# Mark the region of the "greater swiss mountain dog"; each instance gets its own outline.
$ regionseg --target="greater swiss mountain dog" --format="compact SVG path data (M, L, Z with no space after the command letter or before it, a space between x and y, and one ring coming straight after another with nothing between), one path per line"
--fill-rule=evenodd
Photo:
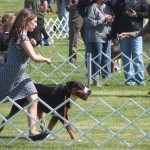
M36 84L35 82L35 85L37 89L39 98L45 102L48 105L54 109L55 108L64 102L64 100L69 98L74 101L75 101L79 98L83 100L87 100L89 95L91 94L91 91L83 82L79 81L70 81L65 84L57 87L52 87L40 84ZM43 117L46 113L50 112L51 110L49 109L39 101L38 106L37 112L38 116L39 119ZM71 106L70 102L67 102L65 106L66 107L62 106L58 109L56 110L63 118L65 115L65 119L68 120L67 110L71 108ZM64 125L64 119L62 119L56 115L52 115L52 117L48 125L48 129L51 131L59 119ZM18 112L20 110L14 105L13 105L10 112L8 116L4 118L8 119ZM70 125L67 125L66 128L71 138L71 139L75 139L75 135ZM15 102L22 107L23 107L28 104L26 103L29 102L25 99L21 99L23 100L19 100ZM0 133L3 130L4 126L0 129ZM45 121L43 119L42 123L45 125ZM2 122L2 123L3 124L5 121ZM42 126L41 129L43 130Z

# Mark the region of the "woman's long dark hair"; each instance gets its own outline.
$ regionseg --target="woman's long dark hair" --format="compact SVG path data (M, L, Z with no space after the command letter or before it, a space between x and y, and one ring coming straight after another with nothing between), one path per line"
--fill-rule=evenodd
M32 20L37 16L36 13L35 13L30 9L24 8L26 9L22 9L17 16L17 17L10 31L9 35L9 39L13 41L14 42L15 42L20 38L20 34L21 35L23 30L27 27L28 23Z

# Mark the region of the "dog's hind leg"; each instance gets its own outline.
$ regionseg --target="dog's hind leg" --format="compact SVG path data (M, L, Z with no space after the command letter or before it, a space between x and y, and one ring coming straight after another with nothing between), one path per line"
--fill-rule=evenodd
M65 127L70 136L72 140L74 140L76 136L75 137L75 133L70 125L68 125ZM61 123L65 125L65 124L64 120L60 119L58 119L62 122ZM68 120L68 117L65 118Z
M70 136L72 140L74 140L76 136L75 137L75 133L69 124L68 126L67 124L66 129Z
M49 123L48 128L50 130L54 129L53 128L56 124L59 119L61 123L64 124L64 120L61 119L56 116L52 116L52 117ZM71 138L71 139L75 139L75 134L73 130L70 125L68 125L65 127Z
M8 116L5 117L7 121L9 119L14 115L20 110L17 106L13 105L10 112ZM22 100L21 100L17 102L19 106L20 105L22 107L23 107L25 103L25 99L24 99ZM6 122L5 121L4 119L1 124L2 126L0 129L0 134L3 129L5 125L2 124Z

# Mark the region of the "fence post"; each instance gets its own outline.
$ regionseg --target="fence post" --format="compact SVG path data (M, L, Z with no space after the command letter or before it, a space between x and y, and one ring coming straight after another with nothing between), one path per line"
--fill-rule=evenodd
M91 53L87 53L87 64L88 76L87 74L88 80L88 87L90 87L91 81L91 60L92 56L91 58L92 54Z

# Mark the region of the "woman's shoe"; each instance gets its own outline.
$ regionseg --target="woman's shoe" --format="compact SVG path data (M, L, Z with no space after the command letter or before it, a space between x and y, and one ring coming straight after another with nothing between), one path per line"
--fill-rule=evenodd
M48 132L44 131L36 135L29 136L29 138L33 140L34 141L41 140L45 138L46 138L46 137L48 134Z

